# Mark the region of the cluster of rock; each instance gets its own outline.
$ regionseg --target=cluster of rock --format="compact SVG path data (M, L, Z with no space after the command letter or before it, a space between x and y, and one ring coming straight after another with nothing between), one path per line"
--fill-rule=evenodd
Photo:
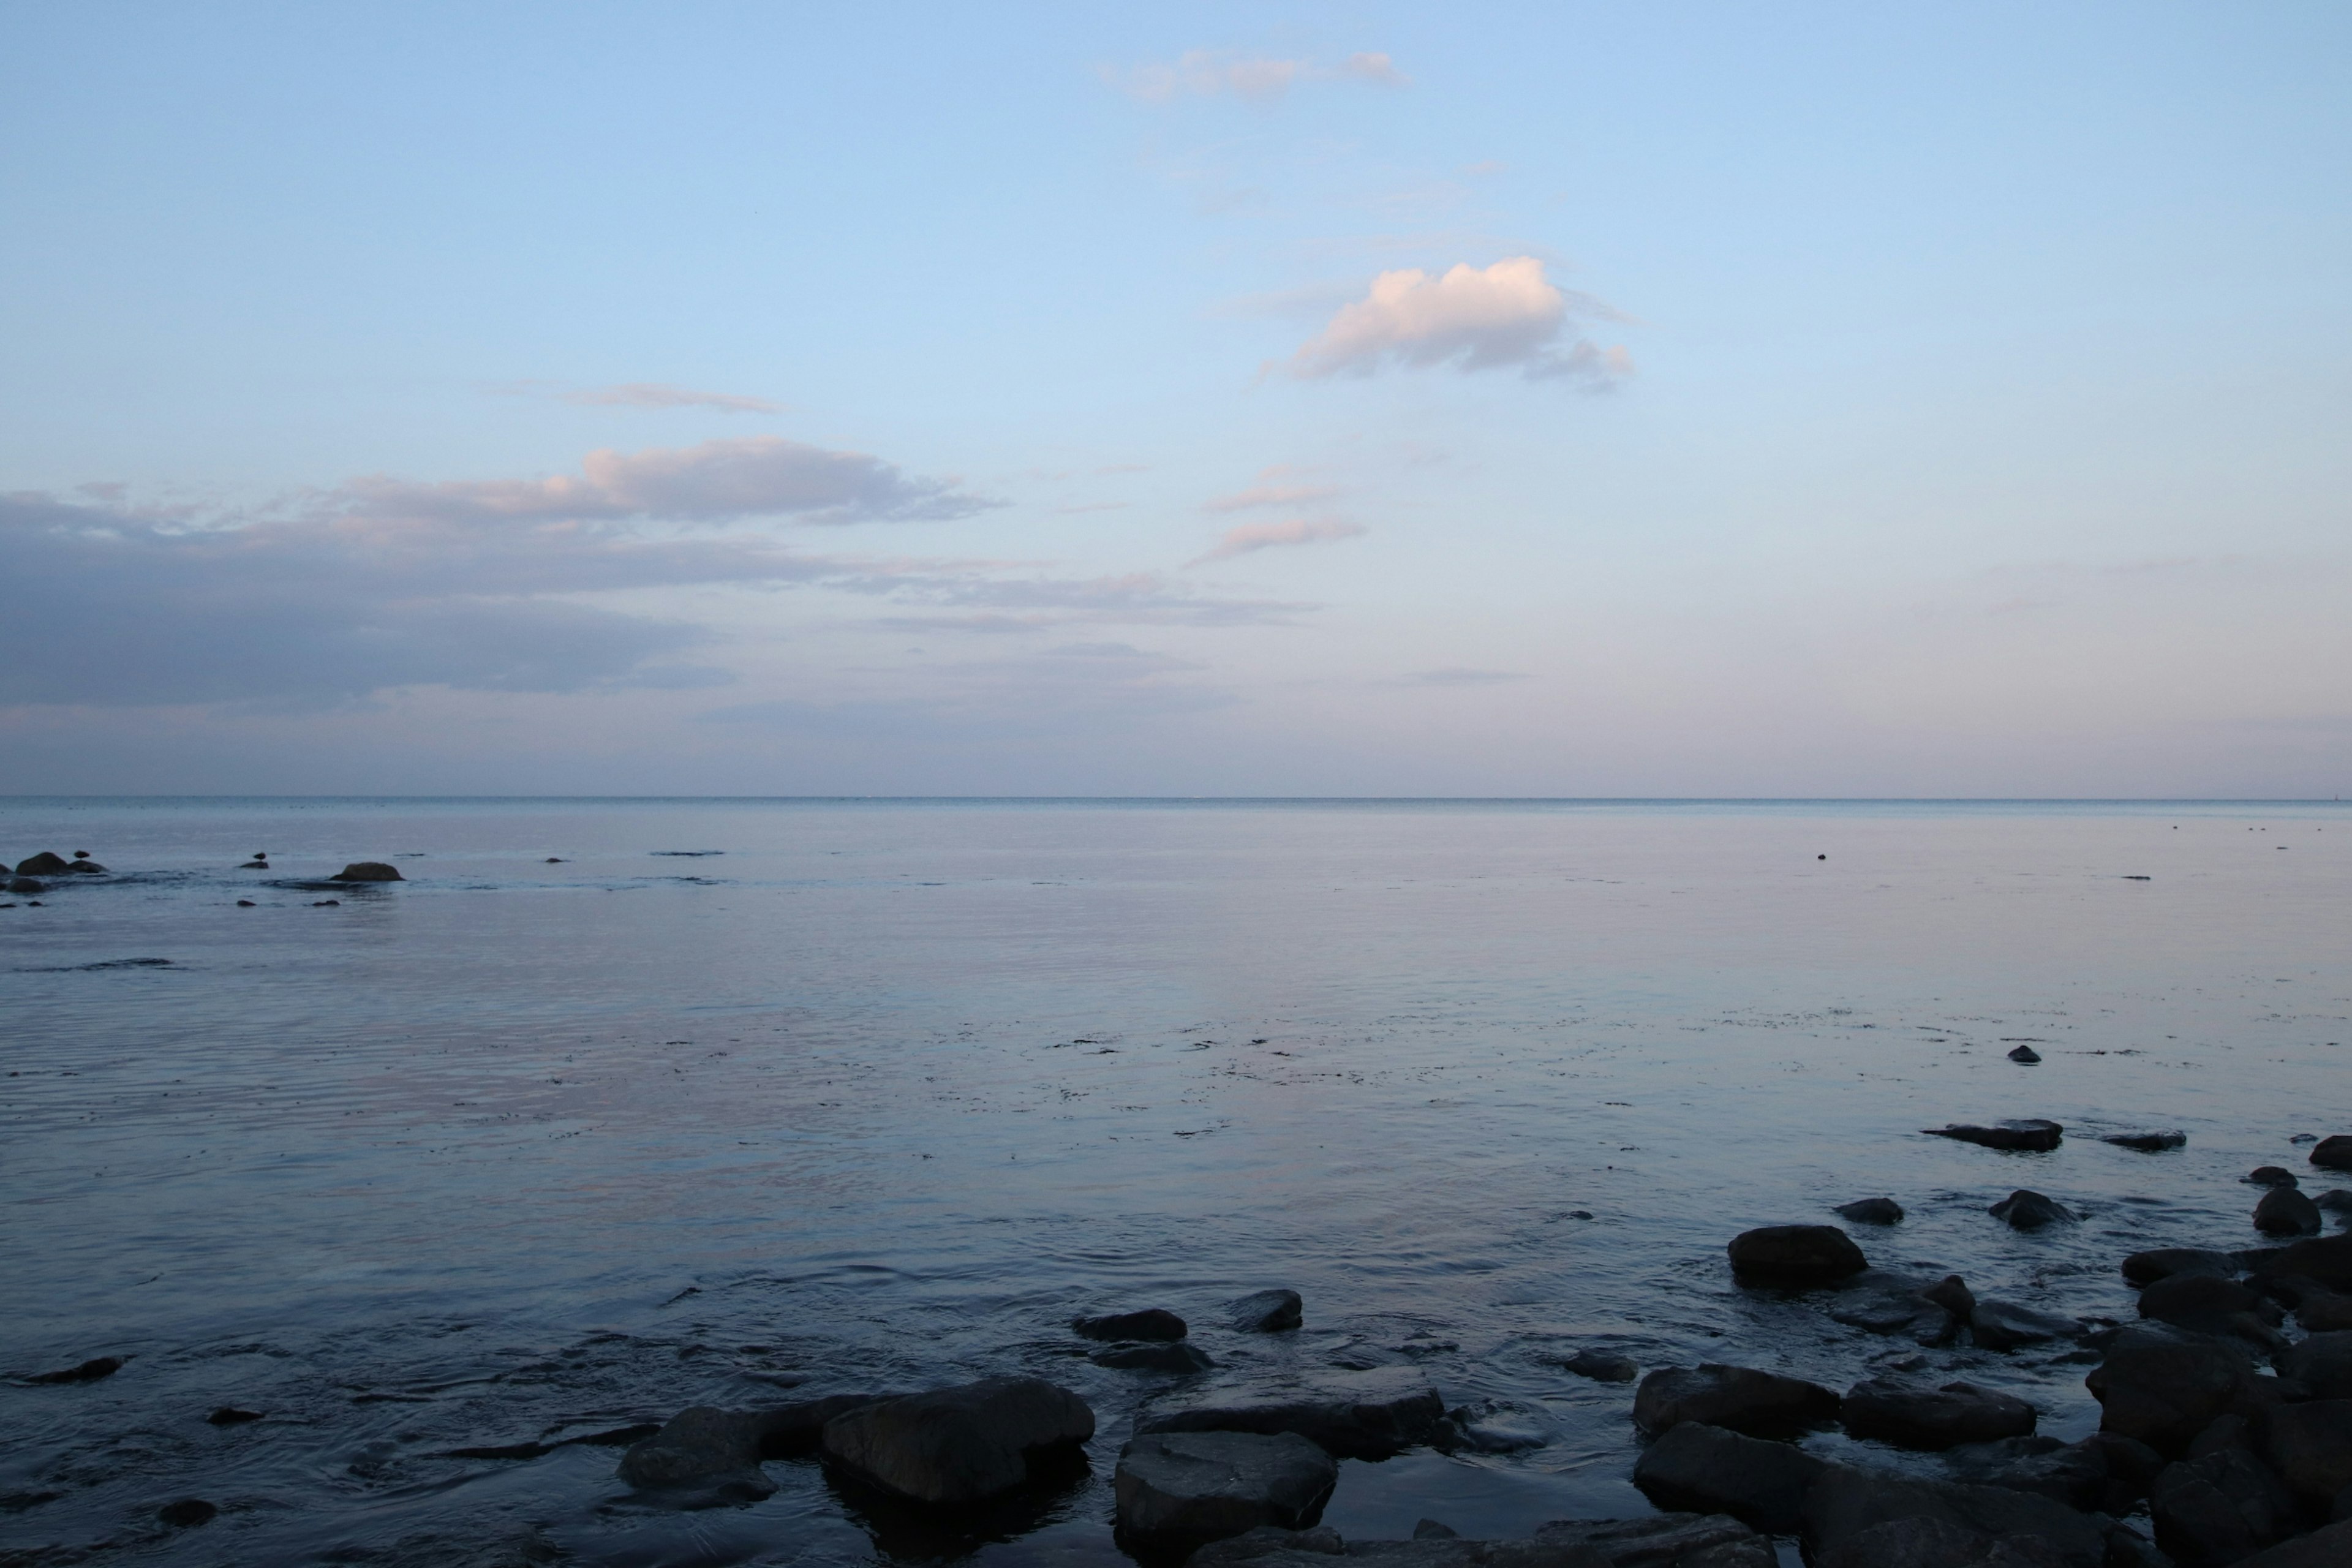
M105 875L109 868L93 859L87 851L76 851L70 859L45 850L16 863L12 873L0 879L0 890L21 895L38 894L48 889L42 879L74 875Z

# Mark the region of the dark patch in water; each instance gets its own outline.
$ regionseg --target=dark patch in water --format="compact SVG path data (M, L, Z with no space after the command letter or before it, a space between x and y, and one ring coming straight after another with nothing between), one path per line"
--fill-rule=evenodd
M723 855L725 851L704 850L700 851L660 851L649 852L655 857L676 858L705 858Z
M57 973L163 967L173 967L174 961L158 956L102 961L73 965L48 966L22 969L16 972L35 973Z

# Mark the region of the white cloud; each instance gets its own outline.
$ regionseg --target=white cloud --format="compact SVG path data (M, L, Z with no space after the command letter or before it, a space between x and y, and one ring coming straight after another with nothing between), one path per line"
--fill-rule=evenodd
M749 395L696 391L666 384L634 383L578 390L560 395L562 401L581 405L663 408L706 408L729 413L776 414L785 411L785 405L770 399Z
M1559 289L1546 279L1542 261L1525 256L1502 259L1483 269L1460 263L1440 276L1415 268L1381 272L1364 298L1342 307L1317 337L1298 348L1284 369L1298 379L1369 374L1387 365L1418 368L1450 364L1465 372L1516 366L1529 378L1570 376L1605 385L1632 373L1622 348L1603 349L1568 331L1573 318L1612 318L1614 313L1600 301Z
M817 523L954 520L1001 503L960 489L950 482L910 477L888 462L865 454L816 447L778 437L715 440L683 448L654 448L628 455L606 447L588 454L583 462L583 477L416 484L375 475L352 480L344 489L354 509L373 516L589 521L638 519L701 521L753 517L786 517Z
M1340 493L1338 486L1260 484L1230 495L1215 498L1205 503L1203 510L1213 512L1225 513L1267 507L1294 506L1333 498Z
M1217 50L1190 50L1172 62L1150 62L1123 72L1110 67L1097 68L1104 80L1132 97L1147 102L1167 102L1181 97L1212 97L1228 94L1249 102L1270 102L1281 99L1296 81L1346 79L1399 89L1410 83L1386 53L1359 52L1330 67L1304 58L1284 58Z
M1279 522L1243 524L1225 531L1213 548L1187 564L1197 565L1232 558L1268 548L1302 545L1360 536L1369 531L1363 526L1344 521L1297 519Z

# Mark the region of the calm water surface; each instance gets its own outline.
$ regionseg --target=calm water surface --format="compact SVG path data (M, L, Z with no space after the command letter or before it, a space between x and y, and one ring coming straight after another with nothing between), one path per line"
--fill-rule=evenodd
M1964 1273L1977 1291L2081 1315L2129 1315L2116 1259L2146 1245L2250 1245L2248 1167L2302 1162L2294 1134L2352 1131L2352 814L2340 805L0 801L0 854L87 849L115 870L0 911L1 1373L131 1357L103 1383L0 1388L0 1562L387 1563L1115 1564L1108 1476L1136 1410L1176 1385L1088 1364L1064 1326L1074 1313L1166 1305L1233 1374L1408 1365L1456 1403L1490 1403L1546 1439L1521 1452L1349 1463L1326 1518L1349 1535L1404 1534L1425 1513L1471 1534L1517 1534L1549 1518L1649 1512L1631 1484L1630 1389L1573 1378L1558 1359L1593 1345L1654 1365L1714 1358L1784 1368L1843 1387L1909 1347L1827 1322L1817 1304L1735 1289L1721 1248L1733 1232L1884 1193L1912 1217L1862 1239L1876 1264ZM772 1463L778 1494L757 1506L677 1513L628 1497L608 1448L572 1446L531 1460L457 1459L448 1450L596 1432L678 1410L1019 1371L1064 1381L1097 1409L1091 1480L1026 1516L958 1537L862 1516L812 1464ZM1928 1360L2022 1394L2062 1437L2096 1424L2076 1363L1953 1349ZM2006 1156L1917 1134L1922 1126L2017 1114L2066 1122L2057 1153ZM1244 1340L1215 1328L1219 1302L1272 1284L1306 1295L1302 1333ZM2011 1234L1983 1209L2026 1185L2086 1215L2063 1233ZM408 881L331 893L293 885L361 858L394 859ZM2097 1142L2098 1131L2179 1126L2189 1147L2148 1157ZM212 1524L173 1532L153 1510L185 1496L220 1505ZM243 1426L205 1424L222 1404L267 1413Z

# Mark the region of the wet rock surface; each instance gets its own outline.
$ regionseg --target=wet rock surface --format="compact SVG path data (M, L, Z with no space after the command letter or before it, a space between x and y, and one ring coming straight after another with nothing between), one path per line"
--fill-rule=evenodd
M1227 1311L1228 1324L1234 1331L1265 1333L1280 1332L1299 1328L1303 1322L1303 1301L1298 1292L1286 1289L1271 1289L1244 1296L1229 1304Z
M1131 1534L1209 1539L1240 1534L1261 1526L1291 1529L1308 1523L1337 1481L1338 1464L1315 1443L1291 1434L1196 1432L1140 1435L1121 1449L1113 1487L1119 1529Z
M1648 1374L1639 1384L1632 1415L1638 1428L1654 1436L1663 1435L1685 1422L1697 1422L1757 1436L1788 1436L1836 1420L1840 1397L1829 1389L1803 1380L1748 1368L1707 1363L1695 1368L1662 1368Z
M1183 1340L1189 1330L1184 1319L1163 1309L1148 1309L1138 1311L1079 1318L1072 1322L1073 1331L1083 1338L1108 1342L1169 1342Z
M1438 1391L1403 1368L1359 1373L1337 1373L1303 1386L1230 1385L1199 1391L1180 1402L1163 1402L1149 1408L1137 1421L1138 1434L1195 1431L1230 1431L1299 1435L1339 1457L1379 1459L1444 1436L1446 1407Z
M2057 1149L2063 1142L2063 1127L2056 1122L2041 1119L2017 1119L1991 1124L1954 1123L1924 1131L1929 1134L1994 1149L2015 1152L2048 1152Z
M1636 1463L1633 1478L1636 1486L1662 1510L1731 1515L1759 1531L1788 1534L1801 1528L1805 1492L1828 1467L1825 1461L1787 1443L1752 1436L1698 1422L1683 1422L1649 1446Z
M1890 1226L1901 1223L1905 1217L1905 1210L1894 1200L1885 1196L1863 1199L1839 1205L1833 1212L1850 1222L1877 1226Z
M2036 1191L2020 1189L1991 1206L1988 1212L2017 1230L2037 1230L2050 1226L2076 1223L2078 1216L2054 1200Z
M2014 1397L1958 1381L1928 1389L1885 1378L1859 1383L1844 1395L1839 1415L1846 1429L1853 1436L1882 1440L1910 1448L1938 1450L2028 1435L2033 1431L2037 1417L2032 1406Z
M1868 1263L1860 1247L1843 1231L1833 1226L1812 1225L1784 1225L1761 1227L1739 1234L1727 1248L1734 1273L1745 1280L1794 1287L1832 1283L1866 1269Z
M1095 1434L1094 1414L1076 1394L1034 1378L999 1378L859 1406L825 1424L821 1446L827 1459L889 1492L926 1503L965 1503L992 1497L1025 1484L1035 1463L1053 1450L1075 1448Z

